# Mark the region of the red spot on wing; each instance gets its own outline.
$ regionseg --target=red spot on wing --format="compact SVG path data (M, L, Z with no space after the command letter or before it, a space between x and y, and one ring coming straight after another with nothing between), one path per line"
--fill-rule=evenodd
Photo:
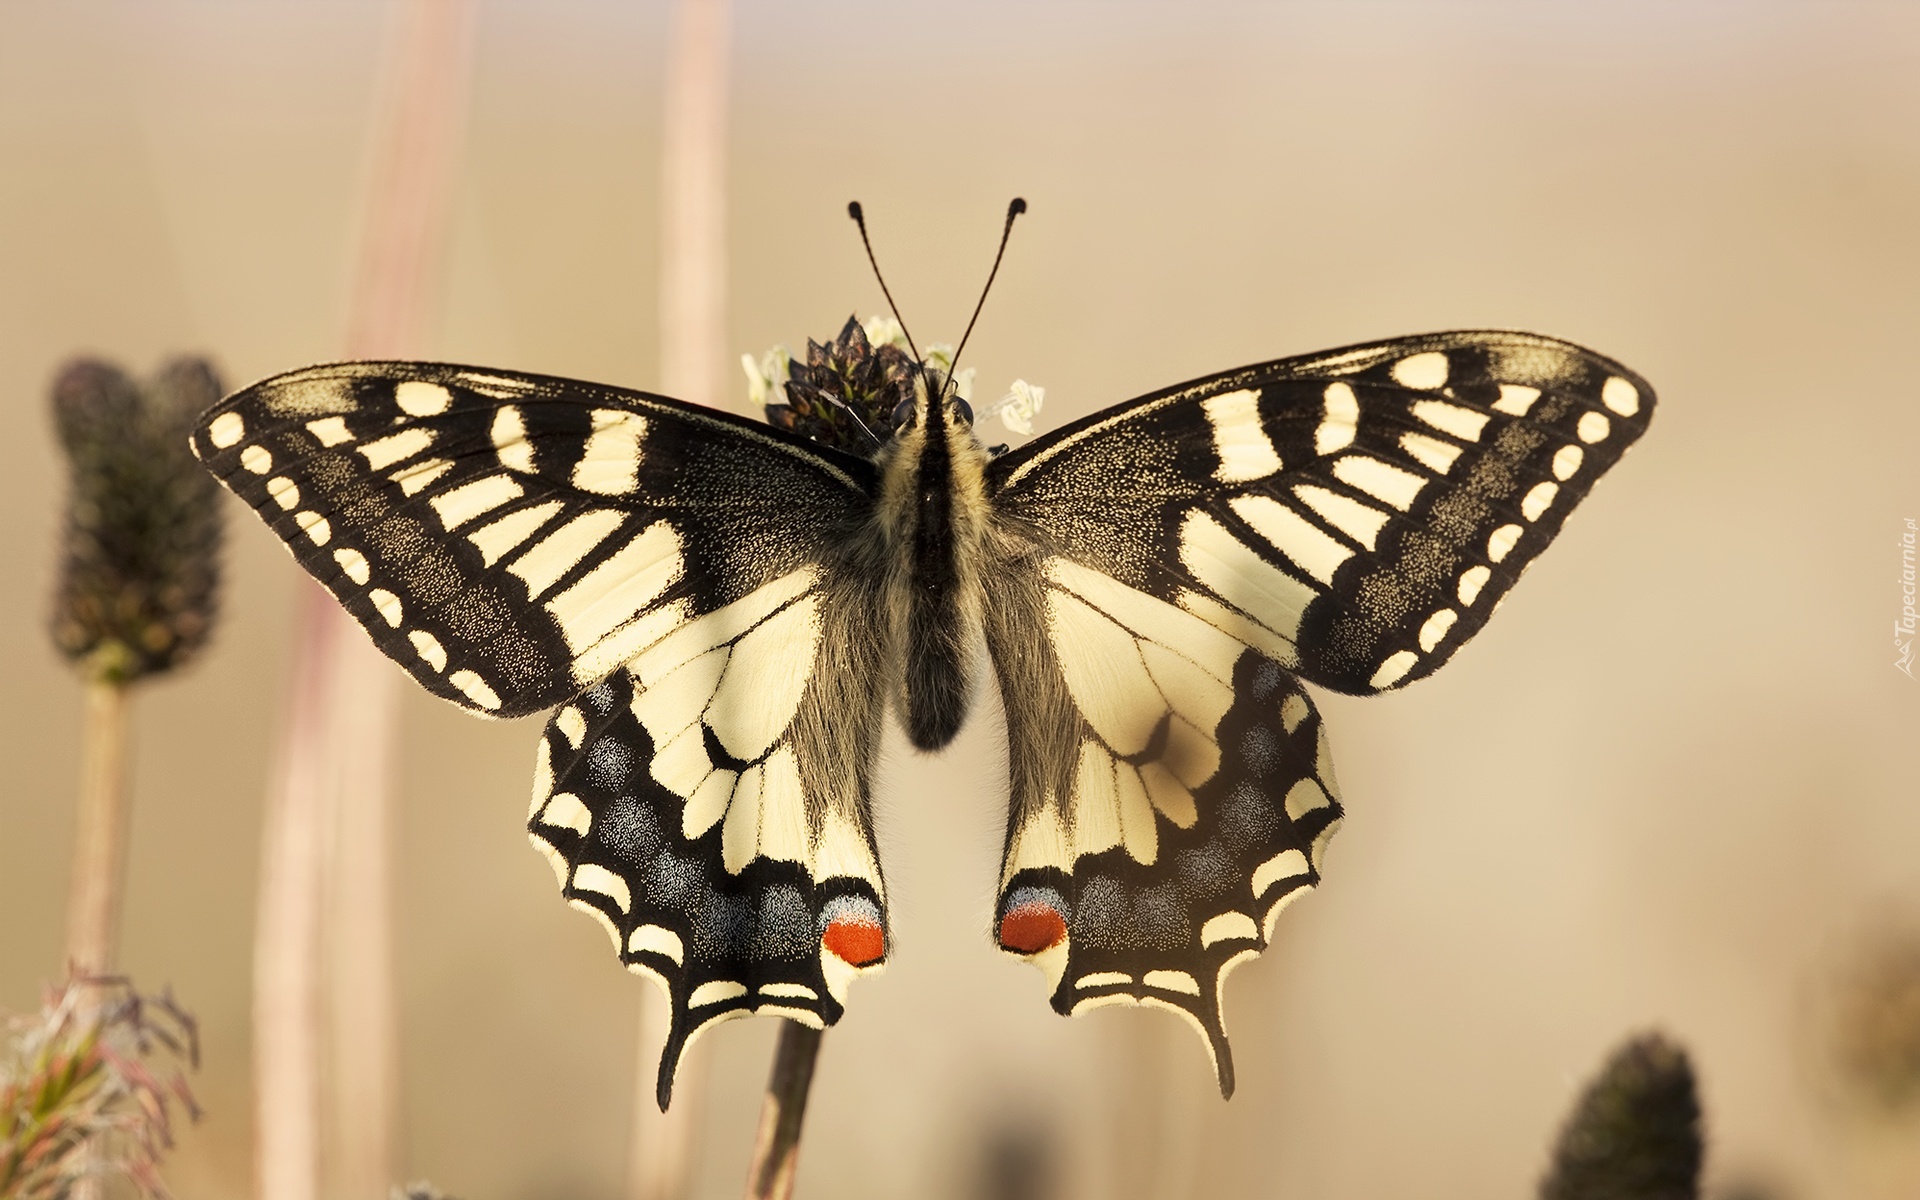
M1046 903L1030 901L1008 909L1000 924L999 941L1004 948L1022 954L1034 954L1057 945L1067 936L1065 920L1057 909Z
M879 961L885 956L885 934L879 924L858 914L847 914L835 918L828 925L821 938L826 948L844 961L856 967L863 967Z

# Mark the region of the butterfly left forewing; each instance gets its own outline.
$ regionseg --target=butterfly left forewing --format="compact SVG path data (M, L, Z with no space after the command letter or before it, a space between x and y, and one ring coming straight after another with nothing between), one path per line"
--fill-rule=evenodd
M674 629L816 559L868 502L870 466L743 420L646 394L570 380L433 363L371 362L323 365L272 378L231 396L204 416L191 444L199 458L280 536L303 567L334 594L381 648L433 693L484 715L515 716L552 708Z

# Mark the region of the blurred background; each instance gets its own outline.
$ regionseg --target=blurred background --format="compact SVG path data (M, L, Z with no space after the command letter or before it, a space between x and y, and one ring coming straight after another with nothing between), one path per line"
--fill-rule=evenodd
M1920 513L1920 7L1898 3L848 3L739 0L731 15L725 380L745 412L737 355L826 336L882 304L843 206L862 199L896 298L921 341L958 339L1011 195L1030 201L970 350L978 401L1020 376L1047 388L1042 429L1153 388L1248 362L1401 333L1475 326L1536 328L1617 356L1660 389L1660 416L1476 642L1435 679L1373 701L1322 697L1349 812L1322 889L1286 914L1272 949L1227 988L1240 1092L1222 1104L1192 1033L1165 1013L1111 1008L1068 1022L1048 1010L1038 974L996 953L987 937L1003 814L1000 733L983 716L939 759L890 753L880 816L898 950L825 1039L800 1166L800 1196L1526 1197L1567 1107L1607 1051L1630 1032L1659 1027L1692 1051L1707 1108L1709 1193L1833 1200L1867 1195L1915 1131L1864 1111L1833 1064L1833 988L1874 933L1920 919L1920 684L1893 668L1903 527ZM210 354L231 386L340 354L392 5L198 2L0 6L0 674L0 1009L27 1009L60 968L82 691L47 639L64 475L46 406L59 363L89 351L145 374L172 352ZM395 1177L428 1177L467 1200L592 1200L623 1195L642 982L620 970L595 924L566 910L522 830L537 722L476 722L406 686L398 735L394 891L402 1110ZM435 357L657 388L661 105L671 10L665 3L493 0L477 5L470 94L427 348ZM235 507L222 628L195 668L137 693L124 966L146 986L169 983L204 1024L203 1122L186 1133L170 1175L187 1200L253 1194L249 987L264 793L287 694L297 568L265 529ZM737 1195L775 1032L767 1020L709 1034L693 1194Z

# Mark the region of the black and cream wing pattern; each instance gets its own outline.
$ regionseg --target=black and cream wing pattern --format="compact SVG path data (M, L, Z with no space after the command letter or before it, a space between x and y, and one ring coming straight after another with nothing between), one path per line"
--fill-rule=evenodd
M663 1108L688 1042L715 1022L758 1012L822 1027L840 1019L851 980L884 964L891 942L870 792L882 724L891 708L923 749L945 746L965 712L970 648L983 642L1007 718L1010 808L993 930L999 946L1038 965L1062 1014L1120 1002L1168 1007L1198 1027L1226 1094L1234 1087L1221 998L1228 971L1266 948L1280 910L1319 882L1325 847L1345 812L1308 683L1351 694L1393 689L1434 671L1474 634L1596 480L1647 427L1654 392L1626 367L1569 343L1518 332L1460 332L1405 338L1245 368L1144 396L995 457L972 436L971 413L942 372L867 341L854 321L831 348L813 345L771 427L643 393L548 377L430 363L350 363L299 370L244 389L205 414L192 446L387 652L430 691L484 716L554 711L539 744L528 829L571 902L603 925L624 964L664 987L674 1012L657 1082ZM870 456L816 443L858 430Z
M778 1013L819 1027L838 1019L851 978L882 963L888 946L885 894L872 828L868 783L884 710L871 681L880 647L864 623L870 579L846 553L872 499L873 465L756 424L664 398L567 380L438 364L351 363L300 370L253 385L209 411L192 441L196 455L263 518L383 650L432 692L481 715L516 716L557 708L539 744L529 828L571 903L602 923L624 963L665 987L675 1014L658 1081L663 1108L684 1046L712 1022L753 1012Z
M1000 946L1039 965L1062 1014L1118 1002L1170 1007L1200 1028L1226 1094L1234 1086L1220 996L1229 969L1265 949L1281 909L1319 882L1324 848L1344 815L1321 722L1301 680L1346 693L1376 693L1428 675L1473 635L1595 482L1646 428L1655 400L1646 382L1619 364L1563 341L1521 333L1459 332L1395 340L1244 368L1150 395L1070 425L991 462L986 481L1007 556L987 593L986 636L1007 716L1012 782L996 929Z

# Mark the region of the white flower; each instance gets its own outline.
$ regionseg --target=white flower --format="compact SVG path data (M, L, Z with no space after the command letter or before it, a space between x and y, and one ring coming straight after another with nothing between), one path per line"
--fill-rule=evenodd
M870 346L875 348L890 344L906 349L906 340L902 326L893 317L883 314L875 314L862 323L863 330Z
M747 377L750 404L757 409L769 403L786 404L785 386L789 378L790 350L782 344L770 349L757 363L751 354L741 355L741 365Z
M1009 431L1025 436L1033 433L1032 420L1041 410L1044 402L1045 388L1016 379L1011 385L1009 394L996 403L991 410L997 413L1002 423Z

